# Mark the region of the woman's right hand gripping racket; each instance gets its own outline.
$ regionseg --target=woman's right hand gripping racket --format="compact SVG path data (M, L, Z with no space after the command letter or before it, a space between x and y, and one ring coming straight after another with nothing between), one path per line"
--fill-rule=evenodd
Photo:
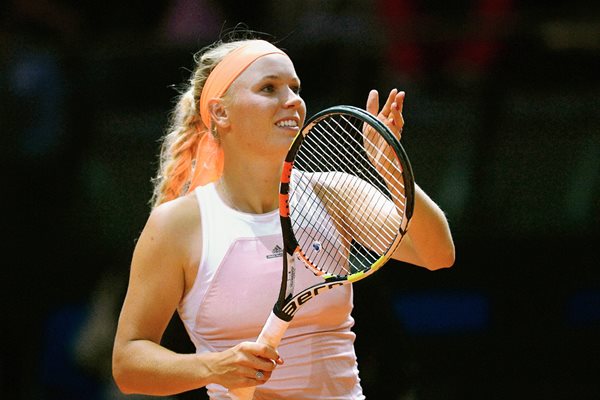
M391 256L405 234L412 214L414 201L414 184L411 166L404 150L391 131L378 119L364 110L350 106L336 106L324 110L311 117L294 140L285 159L280 185L280 214L285 253L279 297L257 340L272 347L277 348L291 320L303 304L320 294L336 287L363 279L378 270ZM295 267L296 259L324 280L320 283L295 291ZM256 387L230 389L230 398L237 400L251 400Z

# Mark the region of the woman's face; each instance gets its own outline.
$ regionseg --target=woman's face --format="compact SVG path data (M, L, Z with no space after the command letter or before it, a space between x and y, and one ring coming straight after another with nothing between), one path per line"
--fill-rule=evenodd
M266 151L272 154L278 150L287 151L292 140L299 131L304 122L306 114L306 106L299 94L300 82L293 65L288 57L278 54L271 54L260 58L252 64L233 82L226 95L226 109L232 137L236 144L246 150Z

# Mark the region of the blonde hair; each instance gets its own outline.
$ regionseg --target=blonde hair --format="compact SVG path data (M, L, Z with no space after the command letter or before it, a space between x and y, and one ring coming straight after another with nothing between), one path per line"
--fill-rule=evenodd
M232 51L246 43L251 38L226 42L220 41L203 49L194 55L195 68L185 90L181 94L171 115L169 127L167 133L163 136L159 158L159 166L156 176L152 179L153 187L153 193L150 203L153 208L167 201L180 197L188 192L192 176L195 162L194 158L197 146L202 136L209 133L210 127L205 127L200 116L199 103L203 88L210 73L221 60Z

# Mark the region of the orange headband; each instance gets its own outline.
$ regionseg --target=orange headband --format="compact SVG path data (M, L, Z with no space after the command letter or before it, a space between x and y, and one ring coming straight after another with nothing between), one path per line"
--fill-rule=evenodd
M284 52L272 44L262 40L250 40L224 57L215 67L206 80L200 99L200 116L207 130L211 127L211 121L207 103L212 99L221 98L239 75L243 72L255 61L261 57L272 54L281 54L287 56ZM206 131L202 136L197 147L194 175L189 187L188 193L196 187L215 181L221 176L223 168L223 152L213 135Z
M210 128L210 118L208 110L208 101L215 98L221 98L236 78L254 62L259 58L271 54L279 54L286 55L284 52L270 43L262 40L252 40L226 55L215 67L208 77L201 94L200 105L201 118L207 128Z

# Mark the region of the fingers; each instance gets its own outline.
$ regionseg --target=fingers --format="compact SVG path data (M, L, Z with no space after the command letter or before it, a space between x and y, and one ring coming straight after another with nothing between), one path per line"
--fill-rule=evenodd
M248 352L256 358L253 361L259 360L257 361L263 363L267 362L273 366L273 368L278 364L282 364L283 362L278 352L274 349L267 345L261 343L255 342L245 342L241 344L244 351Z
M378 91L376 90L371 90L369 93L367 100L366 107L366 111L372 114L372 115L376 115L378 114L379 104L379 98Z
M396 97L398 93L398 90L394 88L390 92L386 101L382 109L380 114L382 114L385 116L389 115L392 110L392 107L395 102Z
M276 350L264 344L252 342L248 343L242 343L241 346L243 350L248 355L247 363L244 367L243 373L245 377L254 381L254 384L260 385L265 383L271 376L273 370L279 365L283 364L283 361Z
M370 91L367 99L366 110L370 113L374 115L389 115L392 105L396 100L397 95L398 97L398 90L394 88L390 92L382 109L379 112L379 95L378 91L374 89Z
M398 132L402 131L404 124L404 119L402 113L405 95L405 92L397 92L394 97L392 104L391 103L390 111L387 115L391 125L392 130L394 127Z
M229 388L233 388L255 386L265 383L270 378L272 373L276 366L282 364L283 361L276 350L264 344L253 342L243 342L221 353L214 353L218 361L213 368L214 373L213 381Z
M377 90L371 90L368 95L366 106L366 111L374 115L377 115L386 118L390 116L399 115L402 113L405 95L405 91L398 91L398 89L394 88L390 92L380 112L379 109L379 95Z
M245 368L243 375L248 378L255 379L261 381L266 381L270 376L272 371L279 365L283 364L283 361L276 350L264 344L253 342L246 342L238 344L238 350L239 354L238 363ZM262 374L256 374L257 371L261 371Z
M399 91L394 88L390 92L381 110L377 115L378 119L385 123L388 128L398 135L398 138L400 138L404 123L402 112L404 103L405 93L404 91ZM370 105L372 109L367 111L371 112L378 107L378 102L372 99Z
M379 112L379 95L377 90L371 90L368 95L366 106L366 111L375 116L387 126L390 130L396 134L398 139L401 139L401 136L404 125L403 110L405 96L405 92L394 88L390 92L381 110Z
M253 381L257 384L262 384L268 381L272 375L272 371L268 371L251 369L249 374L247 378Z
M406 95L407 94L403 91L399 91L396 96L395 102L397 105L398 112L401 114L403 111L404 100Z
M247 381L245 383L252 385L260 384L264 383L270 378L272 374L272 370L266 370L256 369L245 366L239 366L237 373Z

